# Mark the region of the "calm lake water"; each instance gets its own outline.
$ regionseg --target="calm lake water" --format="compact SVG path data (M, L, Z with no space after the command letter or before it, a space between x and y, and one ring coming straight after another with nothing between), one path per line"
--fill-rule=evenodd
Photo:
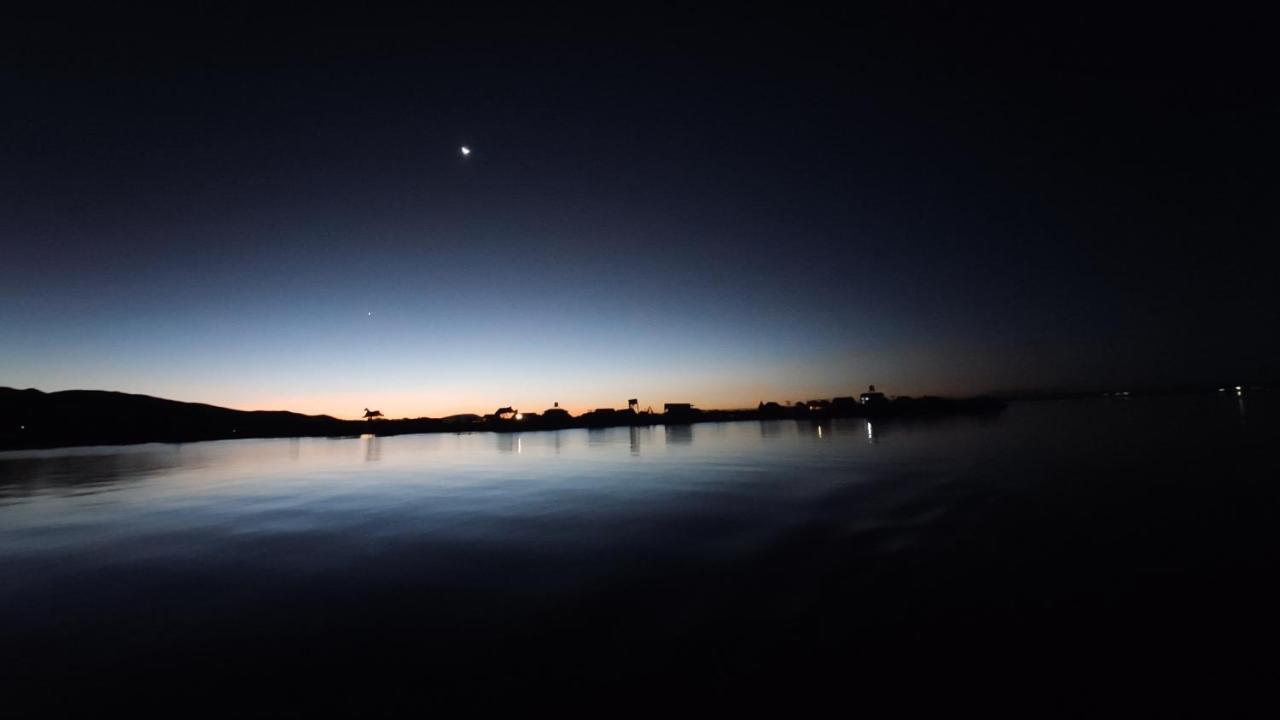
M1016 403L999 417L912 421L749 422L528 433L252 440L0 453L0 686L43 714L116 705L137 709L206 708L421 712L449 701L479 707L526 700L656 702L688 695L718 705L842 698L855 705L874 695L903 704L967 700L1012 702L1032 713L1255 704L1253 691L1272 680L1274 651L1280 540L1280 436L1273 396L1257 395Z

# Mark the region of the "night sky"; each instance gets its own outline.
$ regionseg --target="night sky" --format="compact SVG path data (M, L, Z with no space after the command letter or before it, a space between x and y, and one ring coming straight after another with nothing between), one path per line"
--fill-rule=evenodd
M1277 378L1277 123L1280 117L1267 23L1247 15L1061 12L1024 15L942 6L818 15L782 8L757 16L511 14L274 17L210 10L187 17L25 17L0 32L0 386L121 390L247 409L288 409L350 417L371 406L393 417L562 405L572 409L684 401L711 408L854 394L871 382L891 394L969 394L1025 388L1103 388Z

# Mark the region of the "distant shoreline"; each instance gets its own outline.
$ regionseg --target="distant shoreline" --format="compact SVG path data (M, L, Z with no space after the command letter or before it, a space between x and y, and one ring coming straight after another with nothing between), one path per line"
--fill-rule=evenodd
M574 416L556 407L541 413L519 413L510 407L486 416L469 414L438 418L351 420L281 411L245 411L118 392L76 390L47 393L32 389L0 388L0 451L152 443L178 443L248 438L385 436L434 433L550 431L568 429L691 424L695 423L764 420L805 420L818 422L835 418L923 418L962 415L993 415L1002 412L1008 402L1063 399L1093 399L1123 401L1138 397L1214 393L1244 398L1267 390L1269 386L1253 384L1240 386L1150 389L1132 392L1067 392L1017 396L960 398L924 397L877 398L868 403L848 397L790 405L762 402L756 409L704 410L681 404L670 404L665 412L601 409Z
M245 411L108 391L67 391L51 393L0 388L0 450L13 450L158 442L173 443L248 438L342 437L372 434L383 436L432 433L510 432L684 424L746 420L824 420L834 418L881 418L1000 413L1005 401L986 397L957 399L935 397L882 399L866 405L846 397L789 406L762 403L756 410L705 410L679 405L663 413L602 409L574 416L556 407L542 414L466 415L436 418L349 420L279 411Z

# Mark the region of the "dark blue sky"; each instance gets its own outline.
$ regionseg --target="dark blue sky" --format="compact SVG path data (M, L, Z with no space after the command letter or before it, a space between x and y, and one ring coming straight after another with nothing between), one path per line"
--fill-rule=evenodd
M621 405L628 397L726 407L851 393L871 382L895 393L967 393L1026 387L1085 387L1276 377L1276 276L1267 248L1276 236L1276 97L1267 78L1267 40L1250 17L979 14L931 7L817 15L593 17L494 13L353 20L343 17L274 18L210 11L192 18L26 19L7 30L0 81L6 108L0 127L0 386L116 389L246 408L278 407L348 416L368 405L397 416L520 407Z

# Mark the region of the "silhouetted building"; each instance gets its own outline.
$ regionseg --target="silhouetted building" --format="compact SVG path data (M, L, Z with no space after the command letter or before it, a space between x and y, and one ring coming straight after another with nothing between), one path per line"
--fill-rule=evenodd
M766 416L782 416L788 412L788 408L774 401L760 402L757 409L760 414Z
M559 407L558 402L554 402L554 407L543 412L542 416L544 420L555 422L563 422L571 419L571 415L565 410Z
M837 397L832 400L831 406L833 410L840 412L847 412L852 410L857 407L858 401L851 396L845 396L843 397Z
M860 402L865 406L883 405L888 403L888 398L882 393L876 391L874 385L870 385L868 392L865 392L860 395Z
M590 426L597 427L606 427L615 426L629 422L629 419L634 417L635 413L629 409L621 411L613 408L599 408L579 416L579 420Z
M664 403L664 413L688 413L693 411L693 407L691 403Z
M804 403L809 411L824 411L828 409L830 405L829 401L825 400L811 400Z

